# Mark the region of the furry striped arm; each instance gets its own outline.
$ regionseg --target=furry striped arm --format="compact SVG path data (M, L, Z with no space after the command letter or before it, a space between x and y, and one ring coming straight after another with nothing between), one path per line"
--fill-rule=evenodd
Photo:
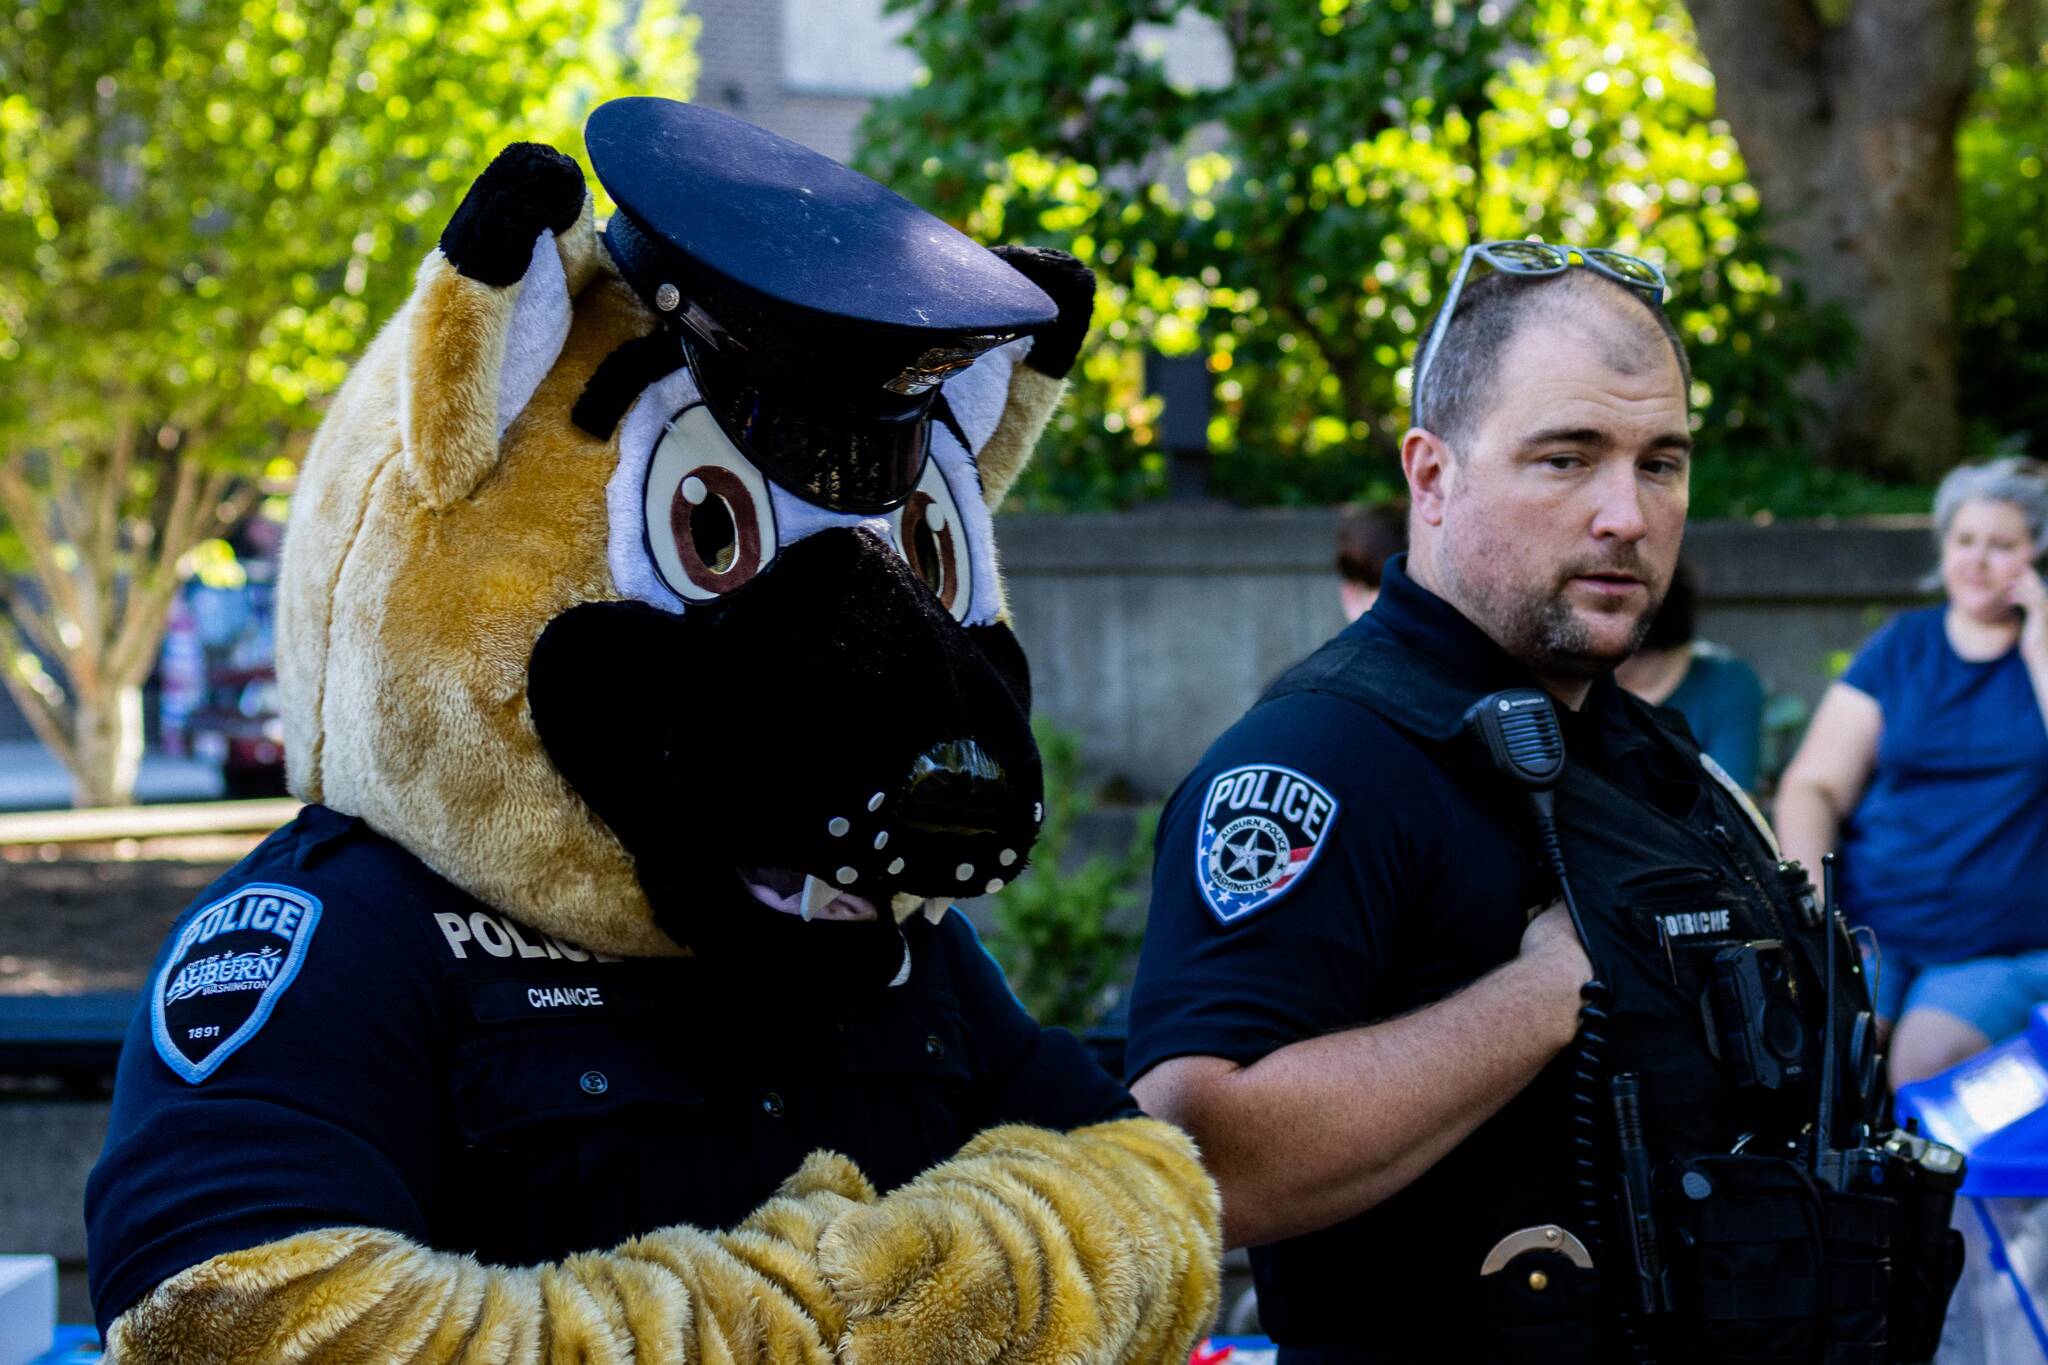
M955 1157L870 1207L852 1210L824 1231L817 1260L850 1316L838 1358L847 1365L889 1365L905 1360L960 1365L1035 1365L1039 1362L1128 1362L1138 1365L1184 1362L1217 1310L1220 1245L1220 1199L1190 1139L1177 1128L1150 1119L1129 1119L1062 1133L1013 1125L983 1132Z
M430 1251L394 1233L368 1228L329 1228L212 1258L164 1282L115 1322L107 1356L113 1362L408 1360L426 1364L533 1365L564 1363L666 1365L826 1365L845 1326L844 1312L818 1272L814 1254L821 1234L833 1221L875 1200L873 1190L851 1161L818 1152L739 1228L718 1235L678 1226L633 1239L609 1252L584 1254L532 1268L489 1267L466 1256Z

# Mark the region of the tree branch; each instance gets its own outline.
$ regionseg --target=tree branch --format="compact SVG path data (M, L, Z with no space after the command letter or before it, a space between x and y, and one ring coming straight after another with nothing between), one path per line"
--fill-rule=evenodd
M31 644L39 653L60 660L64 652L56 632L55 623L49 620L46 615L31 604L12 581L0 576L0 608L27 636Z
M124 412L116 419L109 459L102 471L94 505L89 546L85 556L94 573L95 588L112 613L115 600L119 551L120 513L134 454L138 425L132 413Z
M38 515L36 502L21 471L21 460L17 455L0 462L0 509L14 527L29 556L35 577L43 586L59 623L68 619L76 630L82 627L75 581L59 566L56 541L42 517ZM69 670L76 648L62 643L61 625L58 634L61 646L59 656Z
M260 490L253 482L237 486L236 476L225 469L202 470L203 477L181 523L165 522L156 556L146 573L139 573L131 586L121 634L110 654L109 675L119 681L140 684L154 665L164 624L177 587L177 562L201 541L226 532L246 516ZM199 469L197 456L187 455L182 468Z
M129 586L118 630L109 645L107 668L111 682L139 682L147 676L177 579L176 562L203 538L202 528L211 528L212 516L229 477L222 472L203 470L194 445L187 445L177 453L174 490L169 508L156 531L157 541L146 557L139 555Z
M11 620L0 615L0 678L37 737L69 769L76 771L76 751L69 730L69 721L62 693L37 665L36 672L45 685L40 689L31 682L29 672L20 666L23 659L35 657L24 645Z

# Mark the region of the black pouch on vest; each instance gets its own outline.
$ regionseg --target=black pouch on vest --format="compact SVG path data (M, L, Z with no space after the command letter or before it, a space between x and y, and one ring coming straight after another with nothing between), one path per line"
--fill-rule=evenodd
M1668 1358L1696 1365L1810 1365L1823 1361L1823 1207L1819 1191L1797 1164L1781 1158L1741 1155L1708 1155L1679 1163L1665 1192L1673 1286L1678 1300Z
M1827 1365L1887 1365L1894 1357L1887 1351L1892 1242L1898 1209L1895 1199L1864 1193L1839 1193L1822 1187L1820 1194L1825 1230L1822 1306L1826 1324L1825 1350L1820 1359Z
M1955 1199L1963 1174L1963 1164L1951 1149L1929 1150L1936 1146L1915 1134L1898 1132L1886 1140L1886 1187L1896 1204L1893 1269L1888 1306L1893 1359L1904 1365L1914 1365L1931 1359L1939 1344L1947 1309L1964 1264L1963 1235L1951 1226Z
M1597 1270L1578 1266L1560 1251L1534 1250L1522 1253L1493 1274L1480 1276L1480 1300L1489 1325L1484 1358L1486 1365L1576 1365L1596 1359L1600 1317Z

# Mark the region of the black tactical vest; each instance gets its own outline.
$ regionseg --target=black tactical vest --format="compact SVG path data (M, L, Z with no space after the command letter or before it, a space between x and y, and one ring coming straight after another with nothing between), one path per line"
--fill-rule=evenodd
M1918 1172L1887 1172L1871 1132L1888 1130L1860 958L1838 920L1824 915L1798 867L1781 863L1772 836L1735 786L1708 769L1684 727L1630 697L1647 736L1700 778L1681 817L1568 760L1555 792L1562 849L1600 989L1590 996L1577 1044L1531 1085L1556 1088L1566 1131L1514 1136L1527 1159L1485 1174L1455 1215L1482 1221L1477 1240L1507 1255L1505 1268L1482 1278L1480 1301L1494 1321L1490 1361L1818 1362L1869 1365L1919 1358L1887 1347L1887 1317L1930 1310L1892 1302L1899 1289L1942 1285L1931 1311L1935 1333L1960 1260L1942 1201L1938 1218L1916 1203L1910 1216L1937 1224L1893 1285L1902 1210L1894 1194ZM1277 681L1265 696L1320 692L1364 706L1440 757L1447 773L1490 806L1527 799L1493 767L1465 721L1480 694L1421 654L1386 640L1338 637ZM1814 1178L1815 1127L1824 1080L1834 1100L1829 1147L1873 1153L1849 1193ZM1824 1064L1829 925L1834 933L1834 1065ZM1533 818L1508 816L1507 827L1527 829L1532 861L1538 847ZM1632 1148L1639 1180L1627 1189Z

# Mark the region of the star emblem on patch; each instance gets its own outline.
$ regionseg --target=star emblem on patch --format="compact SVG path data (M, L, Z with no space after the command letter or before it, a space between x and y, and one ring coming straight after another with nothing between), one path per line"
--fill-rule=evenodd
M1213 778L1205 794L1195 851L1195 878L1205 904L1221 924L1233 923L1276 901L1298 883L1324 845L1337 814L1338 802L1322 784L1292 769L1274 764L1251 764L1231 769Z

